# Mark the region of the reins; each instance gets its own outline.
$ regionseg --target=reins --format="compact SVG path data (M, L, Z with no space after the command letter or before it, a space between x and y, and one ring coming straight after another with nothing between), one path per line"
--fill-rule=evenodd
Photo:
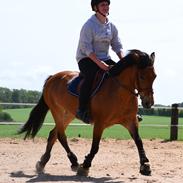
M127 86L121 83L120 82L117 78L113 77L110 77L114 80L112 81L116 81L114 82L118 84L119 87L120 85L120 87L125 89L133 95L135 95L137 98L139 94L139 92L136 93L136 92L132 90Z

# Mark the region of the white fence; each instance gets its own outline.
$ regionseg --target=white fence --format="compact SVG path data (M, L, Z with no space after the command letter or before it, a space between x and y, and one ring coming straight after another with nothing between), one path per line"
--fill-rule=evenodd
M169 124L142 124L139 126L146 127L173 127L171 126L183 127L183 125L180 124L176 125L172 125L171 123ZM0 105L6 105L21 106L34 106L37 104L33 103L0 103ZM24 124L24 122L0 122L0 125L20 125ZM170 111L172 107L171 106L161 107L154 107L154 106L151 108L158 109L170 109ZM72 123L69 125L76 126L84 126L89 124L79 123ZM54 125L54 123L53 123L44 123L44 125L49 125L47 126ZM180 107L177 109L182 110L183 110L183 107ZM141 106L138 107L141 108Z

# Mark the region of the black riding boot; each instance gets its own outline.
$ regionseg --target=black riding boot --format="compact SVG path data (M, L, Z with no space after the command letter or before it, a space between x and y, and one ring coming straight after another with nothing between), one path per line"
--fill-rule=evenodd
M80 89L79 101L79 105L78 109L76 113L76 117L83 121L84 122L88 124L90 123L91 118L90 118L88 106L90 98L90 91L91 89L90 82L89 82L86 80L85 80L82 85Z
M78 109L76 113L76 117L81 120L85 123L90 124L90 120L92 119L90 119L88 110L84 110Z

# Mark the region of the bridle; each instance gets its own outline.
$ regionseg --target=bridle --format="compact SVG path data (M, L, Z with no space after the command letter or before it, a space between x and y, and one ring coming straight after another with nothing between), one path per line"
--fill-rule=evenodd
M152 87L142 88L140 86L140 82L138 77L137 82L137 93L134 88L134 90L133 90L126 85L121 83L116 77L111 77L116 84L120 87L126 90L133 95L137 97L140 96L142 98L144 95L144 93L149 93L153 94L154 92Z
M140 92L135 92L135 90L131 90L128 86L121 83L116 77L112 77L113 81L115 81L116 84L120 87L126 90L133 95L137 97L138 97L139 93Z
M141 98L145 95L143 94L146 93L154 94L153 88L151 87L142 88L140 85L140 81L139 76L138 74L137 84L136 82L137 86L136 87Z

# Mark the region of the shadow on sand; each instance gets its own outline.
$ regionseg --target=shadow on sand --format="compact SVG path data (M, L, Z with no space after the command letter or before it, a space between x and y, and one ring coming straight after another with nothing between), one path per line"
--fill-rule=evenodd
M72 181L73 182L82 182L99 183L125 183L122 181L114 181L116 180L110 177L101 177L97 178L91 177L88 176L88 177L73 175L65 176L67 175L61 176L63 175L52 175L45 173L40 174L36 175L28 175L26 174L22 171L16 171L18 172L13 172L9 175L12 177L17 178L27 178L27 181L25 182L68 182L68 183Z

